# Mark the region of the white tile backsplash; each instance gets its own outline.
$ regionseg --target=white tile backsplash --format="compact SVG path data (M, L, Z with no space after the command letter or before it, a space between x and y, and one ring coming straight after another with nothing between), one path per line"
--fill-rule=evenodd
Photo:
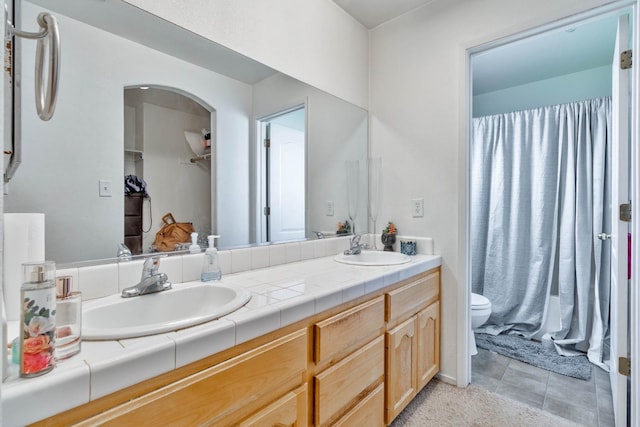
M292 243L284 245L285 251L285 259L286 263L297 262L301 260L301 251L299 242L294 242L296 243Z
M199 254L191 254L182 256L182 282L196 281L200 279L204 261L205 254L203 253Z
M173 256L171 257L164 257L160 258L160 260L158 272L166 274L170 282L180 283L182 281L183 271L182 269L183 265L182 256Z
M283 264L286 262L286 245L282 244L278 244L269 246L270 264L271 266L275 266Z
M230 274L232 273L231 251L227 250L223 251L219 251L218 253L221 270L223 275Z
M119 280L118 275L118 263L78 268L78 282L79 288L83 295L83 299L90 299L102 297L114 294L119 292L118 285Z
M315 239L314 241L308 240L309 241L300 242L300 260L306 260L313 259L315 256Z
M242 249L231 249L231 272L236 273L251 270L251 248L244 248Z
M251 248L251 268L252 270L269 267L269 262L270 246L265 246L263 247L257 247Z
M140 282L143 266L144 260L133 260L135 261L118 262L119 288L119 293L125 288L135 285Z

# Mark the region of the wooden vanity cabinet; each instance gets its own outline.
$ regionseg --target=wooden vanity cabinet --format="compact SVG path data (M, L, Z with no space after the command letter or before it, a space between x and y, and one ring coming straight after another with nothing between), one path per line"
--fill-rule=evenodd
M369 298L364 297L299 322L198 362L135 385L128 390L121 391L41 421L36 425L177 425L254 426L387 426L439 370L440 354L440 270L436 268L379 291Z
M440 335L439 330L439 295L440 279L439 270L430 274L419 277L415 280L409 280L407 284L386 294L386 317L388 325L385 341L386 352L385 381L386 386L385 421L389 425L396 417L439 370Z

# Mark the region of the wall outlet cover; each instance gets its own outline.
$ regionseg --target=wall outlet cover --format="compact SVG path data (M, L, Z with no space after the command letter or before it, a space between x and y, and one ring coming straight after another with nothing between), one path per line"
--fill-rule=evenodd
M411 208L413 217L424 217L424 199L422 198L415 198L417 199L412 199Z

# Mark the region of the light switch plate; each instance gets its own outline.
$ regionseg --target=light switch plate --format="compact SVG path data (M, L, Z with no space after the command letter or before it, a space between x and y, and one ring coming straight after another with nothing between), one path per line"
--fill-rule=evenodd
M102 197L112 197L112 181L110 180L99 180L99 196Z

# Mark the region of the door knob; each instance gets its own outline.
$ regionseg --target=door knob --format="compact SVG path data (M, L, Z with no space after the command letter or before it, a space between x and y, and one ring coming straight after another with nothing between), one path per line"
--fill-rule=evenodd
M599 239L604 241L610 239L612 235L604 233L599 233L597 236Z

